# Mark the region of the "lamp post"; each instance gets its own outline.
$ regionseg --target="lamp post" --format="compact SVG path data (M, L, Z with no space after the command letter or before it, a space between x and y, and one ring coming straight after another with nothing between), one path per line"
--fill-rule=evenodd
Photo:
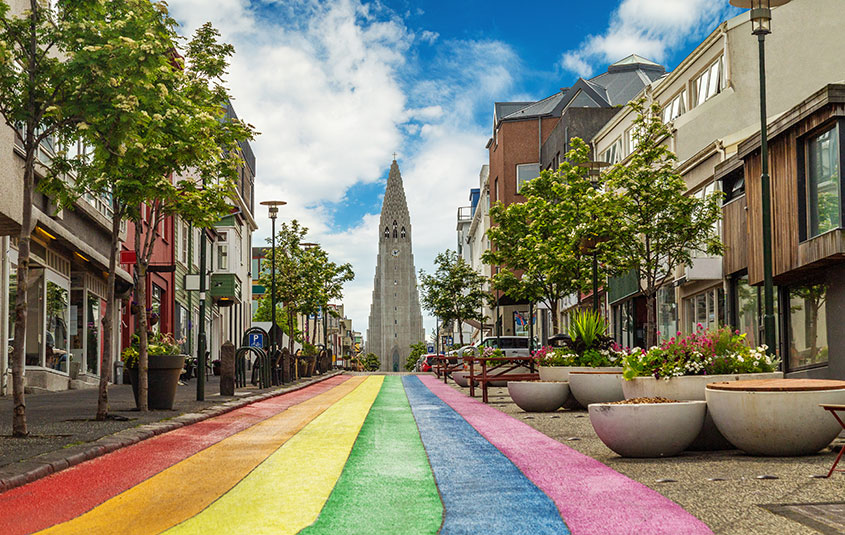
M599 312L598 278L597 245L610 239L605 236L597 236L593 235L582 239L579 248L583 253L592 252L592 277L593 287L592 291L593 303L593 312ZM590 177L594 177L591 182L594 189L599 190L599 182L596 177L600 176L601 169L610 166L610 163L603 161L588 161L575 164L579 167L586 168Z
M286 204L286 201L262 201L260 205L268 206L269 216L271 220L271 327L270 329L272 333L275 326L276 328L276 305L275 282L275 223L278 212L278 207ZM275 353L277 349L275 335L271 334L271 353Z
M761 127L761 183L763 266L764 286L764 340L770 351L775 351L777 346L775 335L774 294L773 286L771 212L771 201L770 180L768 166L768 151L767 128L765 59L765 35L771 33L771 7L777 7L787 3L791 0L729 0L731 5L742 8L750 8L750 16L752 27L752 34L758 36L759 56L760 113Z

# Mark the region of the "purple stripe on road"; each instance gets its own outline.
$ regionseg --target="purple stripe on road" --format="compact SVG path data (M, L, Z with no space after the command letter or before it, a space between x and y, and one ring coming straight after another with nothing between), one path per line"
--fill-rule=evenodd
M503 453L530 479L554 501L573 535L621 535L625 534L676 535L712 535L712 531L703 523L672 501L653 490L615 471L609 467L564 445L510 416L460 393L436 380L433 376L419 376L424 384L434 393L457 412L483 436Z

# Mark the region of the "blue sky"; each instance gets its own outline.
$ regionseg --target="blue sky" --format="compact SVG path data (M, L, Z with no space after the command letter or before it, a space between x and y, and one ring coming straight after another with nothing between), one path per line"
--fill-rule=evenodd
M412 219L416 268L430 271L435 253L455 247L455 211L467 203L468 189L477 186L480 167L488 160L485 145L490 135L493 101L541 99L582 77L602 73L609 64L634 52L672 68L721 21L737 13L725 0L605 0L554 2L395 0L260 0L169 0L171 11L187 33L209 20L236 49L228 79L237 112L262 133L252 144L257 160L257 201L273 198L287 201L282 218L297 219L310 229L309 240L321 243L337 261L352 262L357 278L346 287L344 304L356 330L366 331L376 257L381 196L393 153L397 152ZM267 216L258 210L255 243L262 243L269 232ZM435 323L427 317L425 327L430 333Z

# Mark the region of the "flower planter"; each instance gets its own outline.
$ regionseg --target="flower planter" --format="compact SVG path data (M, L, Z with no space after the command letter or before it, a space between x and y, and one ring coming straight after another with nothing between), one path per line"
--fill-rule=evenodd
M569 395L569 385L565 382L519 381L508 381L507 386L510 397L518 407L527 412L552 412L560 408Z
M158 355L149 357L148 370L148 387L147 398L148 408L154 410L172 410L174 405L177 386L186 358L182 355ZM138 367L126 369L131 382L136 405L139 405L139 386Z
M460 386L465 388L469 386L469 379L468 381L469 372L465 371L455 371L451 375L456 384Z
M782 372L764 373L709 375L692 375L658 379L653 377L636 377L630 380L623 380L622 387L626 399L642 397L661 397L683 401L705 401L705 388L708 383L717 382L742 381L760 379L776 379L784 377ZM688 448L697 451L715 451L735 448L732 444L720 433L708 411L706 411L704 424L699 435Z
M562 366L539 366L540 381L564 382L568 382L570 372L575 371L595 371L622 372L622 367L602 367L598 368L588 367ZM567 409L581 409L585 408L573 396L570 387L570 393L568 399L564 402L563 407Z
M588 407L593 403L603 403L624 400L624 396L621 383L622 379L622 372L606 370L596 368L589 371L571 371L569 375L569 385L574 398L583 406Z
M845 404L845 381L797 379L780 379L708 384L705 392L709 411L716 425L723 435L740 449L752 455L771 456L793 456L814 454L829 444L841 431L840 424L822 409L819 404Z
M704 422L706 407L706 401L683 401L675 403L621 404L594 403L589 406L590 420L598 436L608 448L623 457L660 457L676 455L688 447L700 432Z

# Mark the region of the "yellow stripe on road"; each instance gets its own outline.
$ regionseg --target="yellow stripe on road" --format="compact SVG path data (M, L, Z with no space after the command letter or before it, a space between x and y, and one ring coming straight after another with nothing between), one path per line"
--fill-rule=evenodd
M330 407L364 383L364 377L354 377L328 391L313 397L253 426L223 440L148 479L73 520L52 527L39 533L85 535L115 533L134 535L158 534L197 514L233 487L292 437ZM103 477L115 477L110 473Z
M336 484L364 421L383 383L384 376L371 376L356 390L332 406L292 438L233 489L198 515L168 531L168 535L203 534L271 534L276 535L295 534L315 521Z

